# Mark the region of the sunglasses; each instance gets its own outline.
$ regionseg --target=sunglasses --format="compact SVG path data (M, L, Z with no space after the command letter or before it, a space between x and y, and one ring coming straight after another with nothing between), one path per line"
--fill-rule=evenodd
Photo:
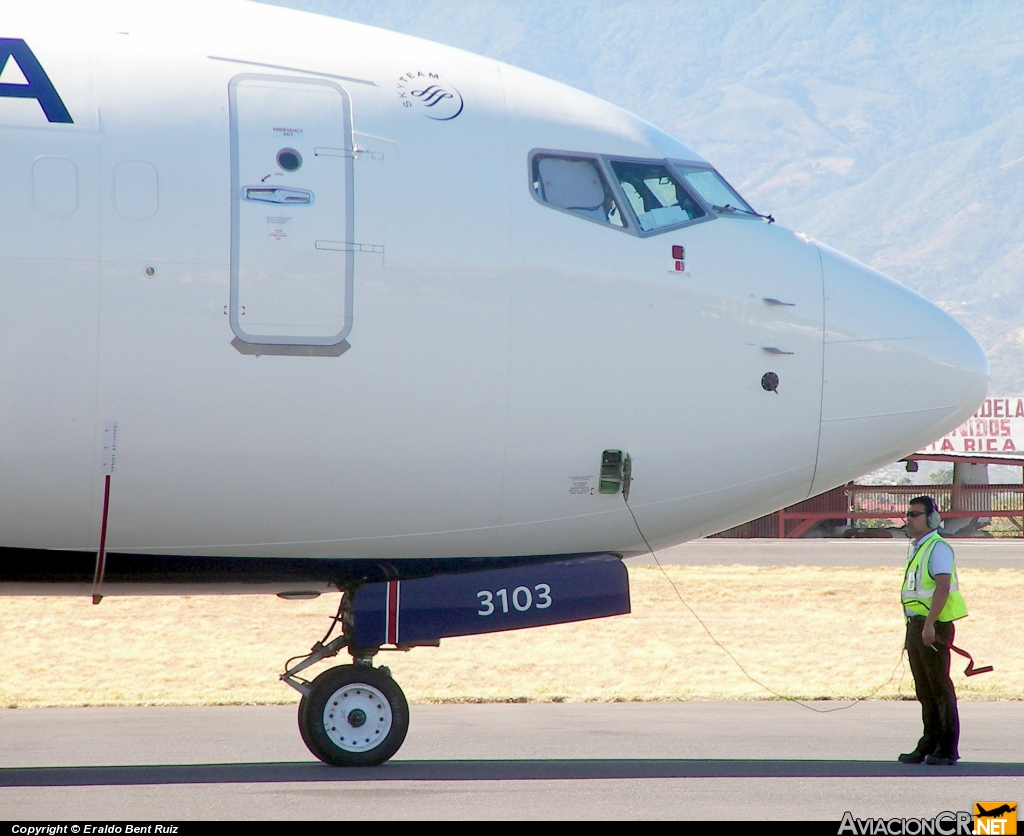
M911 511L906 512L905 516L907 517L914 518L927 515L928 512L919 510Z

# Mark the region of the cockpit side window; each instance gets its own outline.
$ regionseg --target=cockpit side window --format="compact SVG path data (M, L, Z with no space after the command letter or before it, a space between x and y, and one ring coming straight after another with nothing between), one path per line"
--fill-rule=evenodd
M532 181L535 194L540 201L583 217L620 228L624 227L625 223L614 196L605 179L597 159L585 157L538 154L533 158L532 171Z
M707 213L687 191L665 165L652 162L640 162L611 160L610 165L637 218L641 231L650 232L705 217Z

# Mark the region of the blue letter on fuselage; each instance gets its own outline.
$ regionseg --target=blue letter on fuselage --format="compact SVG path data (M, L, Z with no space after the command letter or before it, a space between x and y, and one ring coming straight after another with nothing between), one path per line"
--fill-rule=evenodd
M39 62L26 43L20 39L0 38L0 71L13 56L29 84L18 84L0 83L0 97L25 98L33 98L37 100L48 121L52 123L73 123L73 120L56 90Z

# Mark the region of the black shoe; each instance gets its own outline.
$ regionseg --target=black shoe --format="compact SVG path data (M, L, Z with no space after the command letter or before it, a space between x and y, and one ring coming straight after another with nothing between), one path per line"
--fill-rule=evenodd
M924 763L928 765L936 765L951 766L956 764L958 758L948 757L944 757L932 754L930 754L924 757Z
M898 757L898 762L906 764L916 764L924 762L927 757L932 757L916 750L910 753L900 754Z

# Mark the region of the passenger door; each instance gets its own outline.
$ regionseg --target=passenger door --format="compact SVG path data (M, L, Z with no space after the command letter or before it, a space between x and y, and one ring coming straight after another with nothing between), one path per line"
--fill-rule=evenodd
M332 81L247 74L234 78L230 84L232 163L232 243L230 324L238 339L248 344L335 346L343 341L352 327L353 234L352 173L353 154L349 95Z

